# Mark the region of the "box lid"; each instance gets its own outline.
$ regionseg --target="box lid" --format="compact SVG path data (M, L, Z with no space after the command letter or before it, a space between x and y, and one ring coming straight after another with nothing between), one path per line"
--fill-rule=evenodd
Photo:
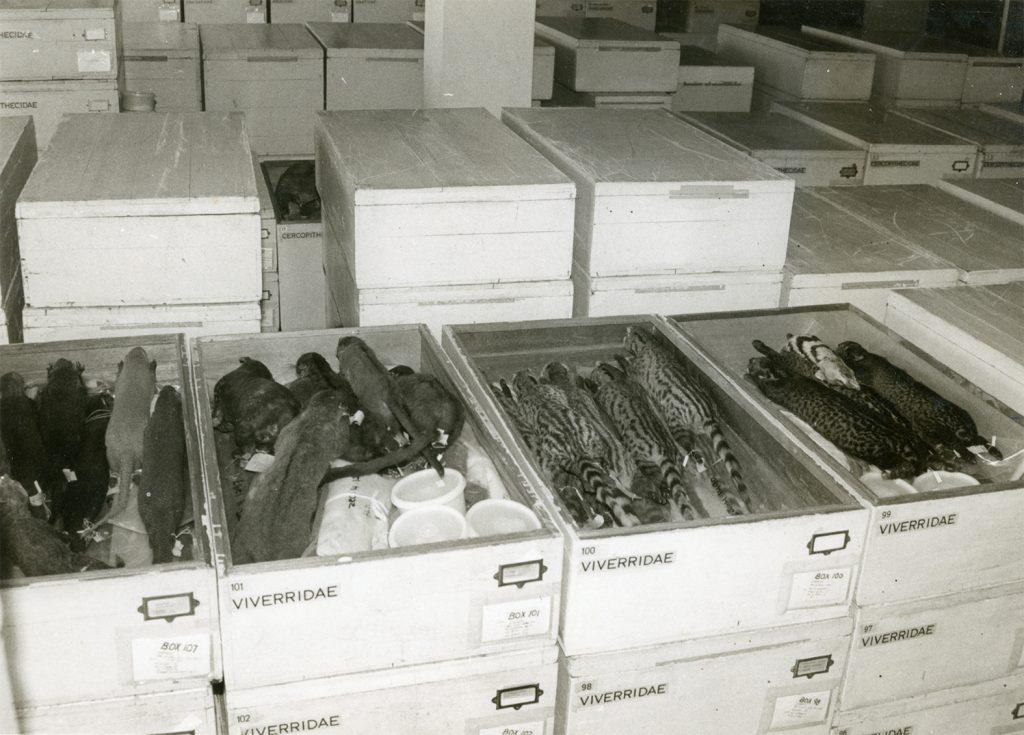
M549 40L557 40L576 46L599 46L610 43L621 46L652 47L667 49L678 49L678 42L661 36L625 22L609 18L551 17L551 16L536 18L536 29L538 34Z
M199 58L199 33L197 24L165 22L131 22L123 24L123 45L125 55L145 53L162 55L172 58Z
M204 113L90 114L65 115L17 202L18 219L203 214L259 213L259 204L249 144L241 113L208 112Z
M317 129L318 155L327 155L329 167L344 180L345 189L355 191L356 204L408 203L415 200L450 201L466 197L514 199L572 197L574 193L573 183L552 164L482 108L454 109L330 111L318 113ZM520 187L529 187L533 192L514 191Z
M982 206L998 212L1003 212L1006 217L1024 222L1024 179L962 179L958 178L941 181L937 185L941 188L969 201L974 200Z
M762 153L767 151L834 152L847 155L849 151L861 151L862 149L793 118L778 114L752 114L739 112L735 113L686 113L681 117L733 146L748 153Z
M731 35L744 38L756 43L772 46L806 58L819 58L873 61L874 55L864 50L858 50L829 39L811 36L794 29L778 26L760 26L755 29L745 29L727 25L720 25L719 34Z
M308 23L308 28L317 41L324 47L329 58L352 55L353 51L378 50L390 50L414 51L422 55L424 44L423 34L403 23L317 23Z
M895 57L966 62L968 46L914 31L900 30L864 30L817 28L802 25L801 30L817 37L830 40L842 45L847 45Z
M779 271L749 271L694 273L674 273L614 276L592 276L585 269L574 262L573 269L573 279L583 284L586 289L592 293L605 292L645 292L649 293L680 292L706 290L712 287L732 288L781 284L784 275Z
M980 145L1012 145L1024 147L1024 119L1017 121L989 114L983 111L971 108L955 109L936 109L923 108L904 110L900 113L913 120L928 125L944 132L958 136Z
M8 19L64 19L87 18L113 19L115 0L5 0L0 6L0 17Z
M593 184L740 182L770 189L792 190L792 181L760 162L730 147L663 110L641 110L566 108L506 108L503 117L505 122L567 170Z
M282 57L293 57L314 59L323 58L324 50L308 30L302 24L264 24L231 23L227 24L202 24L200 30L203 59L246 59L255 52L263 56Z

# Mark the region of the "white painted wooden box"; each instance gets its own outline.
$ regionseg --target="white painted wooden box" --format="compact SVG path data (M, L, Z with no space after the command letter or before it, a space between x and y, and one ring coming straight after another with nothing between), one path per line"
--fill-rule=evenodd
M927 109L904 110L899 113L915 121L969 141L979 147L976 176L981 179L998 178L1017 178L1024 174L1024 120L1014 121L976 109Z
M178 23L182 21L182 0L120 0L119 5L121 20L125 23L148 23L161 22Z
M831 735L879 735L885 733L904 735L955 733L959 735L1000 735L1020 732L1021 721L1024 717L1024 679L1014 679L951 689L942 692L836 714Z
M347 23L352 21L352 9L351 0L269 0L269 22L274 23Z
M326 110L396 109L417 109L423 107L423 33L403 24L363 23L345 25L334 23L312 23L307 27L326 52Z
M780 271L784 263L794 184L776 171L719 141L663 110L505 109L503 120L577 182L574 260L590 277L746 271Z
M22 318L24 342L45 342L78 339L87 339L133 335L182 333L191 337L229 332L250 333L260 331L260 306L257 299L246 303L144 305L77 307L25 307Z
M708 34L716 34L719 27L724 24L742 27L757 27L759 19L760 0L684 0L684 19L683 28L687 33Z
M207 686L190 690L79 702L69 704L21 709L16 712L20 723L20 732L24 735L77 735L81 733L103 733L107 735L136 735L140 733L188 733L192 735L219 735L218 722L212 689Z
M675 92L677 85L679 43L620 21L608 18L573 18L541 17L536 24L537 35L553 44L556 50L555 80L570 89L586 92Z
M263 272L263 291L260 306L260 332L276 332L281 331L281 309L279 277L277 273ZM225 325L219 334L234 331L230 325Z
M639 27L651 32L655 30L657 15L657 0L586 0L584 13L586 17L595 18L612 18Z
M870 508L871 516L856 596L858 605L872 605L941 595L1024 579L1024 547L1018 542L1024 517L1024 480L1011 478L1016 468L1013 460L1000 467L982 469L984 484L945 491L881 497L859 480L859 476L828 455L743 377L750 357L756 355L750 343L755 338L777 348L785 343L786 333L816 335L830 345L851 339L894 363L971 413L982 435L997 438L998 445L1007 457L1024 447L1024 425L1004 409L986 401L973 384L855 308L843 305L806 307L768 312L747 312L731 315L693 316L674 320L685 340L715 362L722 377L780 422L780 433L791 438L843 487L851 488Z
M976 145L908 119L876 105L864 103L773 103L772 110L795 118L824 132L861 148L867 152L867 165L863 181L865 185L929 183L944 177L973 178L979 151Z
M284 155L310 155L313 150L313 130L317 111L324 109L324 50L308 30L300 24L208 24L199 29L202 41L205 110L244 112L252 151L259 154Z
M1024 92L1024 60L1020 57L1006 57L998 55L993 50L977 48L968 52L968 62L962 97L963 104L1019 102Z
M938 291L930 289L913 291L897 291L890 295L885 317L885 325L913 342L962 375L970 375L974 385L1024 416L1024 288L1024 282L1005 285L981 287L967 287Z
M551 106L558 107L580 107L643 110L669 110L672 102L672 94L655 92L637 93L611 92L578 92L570 89L559 83L555 83L551 102Z
M1024 224L1007 219L932 186L931 185L868 187L819 190L817 194L862 219L893 232L916 248L934 255L960 269L960 282L975 285L991 285L1024 280Z
M393 324L424 323L439 340L444 324L570 317L573 309L573 282L567 278L556 280L494 282L471 284L361 288L357 286L339 237L328 222L324 230L325 235L323 263L329 290L328 326L335 327L379 326Z
M93 710L78 709L77 718L91 717L100 707L96 701L209 686L208 680L222 678L219 620L209 527L210 510L204 498L199 442L185 341L180 334L0 347L2 369L20 373L27 381L45 381L48 365L59 357L82 363L87 375L114 384L119 362L131 348L141 345L157 364L156 382L175 385L182 393L192 502L195 515L195 560L131 569L112 569L71 574L5 580L0 586L4 618L3 641L13 680L15 706L23 709L88 701ZM36 731L55 732L61 719L52 711L40 715ZM160 655L164 642L195 646L193 654ZM77 726L70 716L60 727L62 732ZM78 731L89 730L90 719L78 719ZM132 708L120 706L123 716ZM184 710L181 717L197 712Z
M37 160L35 130L32 118L27 116L0 117L0 345L21 341L21 318L24 302L17 228L15 213L15 203Z
M247 690L229 688L226 694L228 725L225 735L255 735L274 725L297 722L320 733L342 735L422 735L426 733L488 735L545 735L552 732L557 682L557 646L551 645L542 648L449 661Z
M319 117L316 133L316 168L325 221L331 223L339 237L357 286L362 289L568 279L570 273L575 186L565 175L483 109L459 109L328 112Z
M749 633L614 652L561 658L556 731L568 735L617 735L642 732L651 735L676 735L681 732L732 735L764 733L827 735L835 711L850 644L851 619L841 618L832 621L756 631Z
M535 36L533 62L533 76L531 96L531 100L550 100L553 94L556 51L553 44Z
M119 18L115 12L115 0L20 0L0 5L0 27L4 28L0 48L0 81L90 79L116 80L119 74Z
M683 46L688 46L700 48L709 52L715 53L717 48L717 33L683 33L672 31L660 31L658 35L678 42Z
M79 80L75 81L60 81L0 82L0 116L12 116L31 115L34 119L38 149L42 151L46 149L64 114L81 113L117 113L119 109L119 93L116 83L112 81Z
M792 446L778 422L715 374L714 368L654 317L610 317L445 327L444 347L515 454L517 462L539 488L560 526L565 540L565 574L560 641L564 654L574 656L847 617L862 550L867 511ZM717 404L730 445L737 453L757 510L750 516L661 523L633 528L581 529L544 479L533 455L494 398L488 382L525 368L540 369L552 359L589 367L620 352L627 326L652 325L659 340L672 350Z
M853 710L972 684L1016 678L1019 683L1024 676L1024 586L1018 583L961 592L947 596L858 608L855 612L855 625L847 672L841 696L841 710Z
M155 96L157 112L202 111L201 57L199 43L198 27L192 23L125 23L124 28L124 83L127 91L152 92Z
M851 50L829 40L813 37L795 30L781 27L760 27L756 29L745 29L729 25L720 25L718 29L718 54L724 59L737 63L749 64L755 68L758 82L780 90L801 99L854 101L870 99L875 66L875 56L871 53Z
M192 341L202 440L208 461L206 477L215 527L225 659L231 690L318 679L348 674L407 666L502 652L542 648L554 642L557 629L562 573L561 537L545 508L439 347L424 327L407 326L206 338ZM333 357L339 338L353 333L364 339L386 365L402 364L433 375L466 402L467 418L463 434L471 433L494 463L509 495L534 509L543 525L538 531L500 537L483 537L414 548L354 552L341 557L312 557L255 564L234 564L231 552L229 527L215 458L210 399L216 380L236 366L241 355L262 361L281 382L293 380L295 358L309 350ZM531 624L513 629L499 625L512 612L535 612ZM323 635L326 630L345 631L344 635Z
M263 24L267 23L267 0L183 0L183 20L188 23L199 24L213 24L240 23Z
M1001 179L975 180L955 179L938 181L936 185L941 189L977 206L1024 225L1024 179Z
M962 98L968 63L968 57L962 48L955 48L952 43L914 31L901 30L849 31L837 32L803 25L801 30L810 35L832 41L854 49L874 53L876 60L872 94L890 104L915 106L937 104L958 104Z
M546 16L565 17L584 17L586 9L586 0L536 0L536 17L539 18Z
M817 195L815 189L798 191L794 199L782 305L789 306L842 303L851 303L879 321L884 320L887 300L893 289L952 287L958 283L959 270L950 263L904 240L878 222L867 221Z
M678 112L746 112L750 111L754 77L754 67L729 64L715 54L697 46L681 46L676 90L672 100L672 110Z
M240 115L224 113L157 113L129 115L78 115L66 117L42 158L16 204L26 305L33 307L91 307L258 302L260 293L259 204L247 138Z
M863 149L789 117L779 114L705 113L683 115L683 119L715 136L731 146L763 162L794 181L797 186L845 186L862 184L867 157Z
M269 186L260 166L260 160L274 160L273 157L261 157L253 155L253 166L260 212L261 264L263 273L276 273L278 269L278 251L277 216L275 211L274 202ZM264 291L266 282L264 275Z
M352 18L354 22L365 23L402 23L412 20L422 20L426 0L351 0L353 4L352 11Z
M573 279L574 301L573 316L605 316L642 313L697 313L774 308L779 306L783 282L783 273L748 271L711 273L592 277L580 268L574 268Z

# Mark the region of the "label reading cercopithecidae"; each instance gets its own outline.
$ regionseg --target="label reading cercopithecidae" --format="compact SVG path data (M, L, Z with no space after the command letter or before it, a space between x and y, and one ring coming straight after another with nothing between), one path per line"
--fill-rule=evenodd
M626 701L632 701L652 697L661 696L667 694L667 682L656 683L601 692L593 692L591 682L585 682L580 685L577 697L578 705L582 707L596 706Z
M307 718L299 720L260 725L247 724L250 720L250 715L237 715L236 720L243 725L240 730L241 735L290 735L296 733L311 732L331 728L341 727L341 716L336 714L326 716Z
M865 648L916 639L921 637L935 635L936 624L932 623L927 625L915 626L883 633L874 633L866 627L865 634L860 636L860 645Z
M258 595L232 595L231 601L235 610L245 610L274 607L280 605L298 604L339 597L336 584L327 586L269 593ZM231 591L235 593L244 591L244 583L232 583Z
M938 528L955 525L958 519L958 513L951 513L943 515L933 516L903 521L892 521L879 524L879 528L882 535L890 535Z

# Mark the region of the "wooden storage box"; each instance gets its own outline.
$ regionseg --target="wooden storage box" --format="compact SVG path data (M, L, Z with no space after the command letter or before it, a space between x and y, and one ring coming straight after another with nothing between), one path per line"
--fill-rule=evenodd
M943 180L936 183L939 188L968 202L1018 223L1024 225L1024 179L1001 179L979 180L956 179L952 180Z
M350 0L353 4L352 11L352 18L354 22L365 23L402 23L412 20L423 20L422 16L425 5L425 0Z
M867 165L863 181L864 185L930 183L944 177L973 178L978 154L977 145L926 126L874 105L854 103L774 103L771 110L792 117L833 136L859 147L867 152Z
M267 0L183 0L183 21L195 24L213 24L240 23L263 24L267 23Z
M679 43L611 18L575 18L541 17L536 24L537 35L555 45L555 81L571 89L584 92L675 92L677 85Z
M884 321L887 326L924 349L960 374L969 375L976 386L1020 414L1024 415L1024 289L1024 282L1007 285L936 290L898 291L890 295Z
M640 110L649 110L670 109L673 96L666 93L652 93L576 92L556 82L550 106L557 107L573 107L610 108Z
M531 95L531 99L535 101L551 100L553 94L555 63L556 54L554 45L535 36L533 60L533 75Z
M1024 97L1020 101L1010 102L988 103L982 103L977 105L978 109L984 110L985 112L1016 121L1021 121L1024 117Z
M254 153L278 155L310 155L313 150L313 129L317 111L324 109L324 50L304 26L296 24L210 24L201 28L205 100L206 110L244 112L251 147Z
M325 226L324 265L328 286L328 324L333 327L379 326L391 324L424 323L439 340L443 325L458 323L570 317L573 309L573 283L570 279L553 280L497 282L470 284L382 288L361 288L357 286L339 238L329 223Z
M62 117L68 113L119 112L119 93L115 81L79 81L0 82L0 116L17 116L30 115L34 118L38 148L41 152L47 147Z
M277 273L263 272L263 291L260 306L260 332L276 332L281 331L281 307L279 278ZM228 324L220 333L233 331Z
M975 48L968 53L968 61L962 98L964 104L1019 102L1024 92L1024 60L1020 57L1004 57L989 49Z
M657 0L586 0L584 13L587 18L609 18L621 21L644 29L650 32L654 32L657 18Z
M572 656L846 617L860 559L867 512L795 447L776 420L726 383L705 360L652 317L609 317L589 319L445 327L445 348L532 481L544 487L543 495L564 533L566 562L560 641L563 653ZM580 529L544 479L533 455L494 398L488 382L525 368L539 369L553 359L588 366L619 353L628 326L651 325L715 401L730 445L736 452L759 511L749 516L654 524L632 528ZM810 593L807 581L820 573L828 575L820 597Z
M751 66L734 65L724 61L715 54L697 46L685 46L681 46L676 92L673 96L671 108L677 112L746 112L750 110L755 69Z
M706 113L683 115L683 119L715 136L731 146L763 162L794 181L797 186L842 186L862 184L867 157L864 150L792 118L780 114Z
M796 30L779 27L762 27L752 30L722 24L718 29L718 55L732 62L748 64L755 68L758 82L780 90L801 99L857 101L870 99L876 58L870 53L853 51L834 42L809 36Z
M66 117L18 200L17 213L26 305L34 307L91 307L259 302L260 288L259 206L247 138L240 115L223 113L160 113L129 115L77 115Z
M661 31L657 35L679 42L682 47L688 46L702 49L714 54L717 49L717 33L684 33L669 31Z
M642 732L651 735L673 735L682 732L714 734L795 733L802 735L826 735L836 707L850 643L851 621L846 617L827 622L762 630L750 633L623 651L561 658L556 729L566 735L617 735Z
M0 25L3 29L3 41L0 45L0 80L6 81L94 79L117 80L119 73L119 19L115 13L115 0L21 0L0 5Z
M562 560L560 535L535 493L434 340L424 327L408 326L370 329L232 336L194 340L192 344L201 433L208 462L206 475L216 535L225 662L232 690L309 680L383 669L396 676L395 667L544 647L554 642L558 618ZM295 358L310 350L333 356L340 336L360 335L387 365L403 364L435 376L466 402L467 419L464 433L471 432L494 463L510 495L536 510L543 528L518 535L476 538L417 548L357 552L341 557L313 557L236 566L232 558L229 533L215 456L209 401L216 381L236 366L241 355L262 361L280 381L293 380ZM537 611L531 625L513 629L497 626L494 621L516 611ZM274 602L297 592L313 596L290 604ZM345 630L345 635L324 635L324 630Z
M825 452L743 377L750 357L756 355L750 340L759 339L771 346L782 346L787 333L816 335L830 345L853 339L869 350L882 355L973 415L982 436L995 436L1006 457L1024 447L1024 426L1007 412L986 402L967 378L959 376L913 345L847 304L673 319L684 341L716 363L721 378L780 422L783 435L794 438L819 467L826 468L839 484L853 489L870 507L871 516L856 596L858 605L872 605L953 593L1024 579L1024 547L1018 542L1024 515L1024 481L1007 479L1014 466L992 472L993 483L938 492L881 498Z
M183 691L80 702L69 704L21 709L16 712L20 725L19 732L25 735L75 735L86 732L114 734L119 733L188 733L192 735L219 735L218 722L212 689L207 686Z
M758 26L759 16L760 0L684 0L683 30L692 34L716 34L722 24L752 28Z
M998 735L1019 732L1020 722L1024 713L1024 680L1015 679L1011 682L1002 681L957 688L931 695L927 695L847 712L837 712L833 722L832 735L878 735L882 733L913 735L920 733L955 733L959 735Z
M253 155L253 166L260 211L261 264L264 273L276 273L278 269L278 256L277 217L272 196L266 179L260 165L260 160L273 160L273 157L260 157Z
M663 111L564 109L506 109L502 120L563 170L577 183L574 259L577 266L592 277L737 271L780 271L784 263L794 185L782 175Z
M193 24L175 23L125 23L124 28L124 83L127 90L142 92L151 92L156 96L156 112L202 111L201 56L199 46L198 27Z
M1016 678L1018 683L1024 680L1024 585L1017 583L962 592L947 596L858 608L855 613L855 624L847 671L841 697L841 710L852 710L973 684Z
M960 271L951 264L905 241L879 223L868 222L815 194L817 190L802 190L795 195L782 303L783 307L820 304L851 303L881 322L884 318L887 300L893 288L903 289L956 286Z
M893 232L919 250L933 255L959 269L959 281L973 285L991 285L1024 280L1024 225L1007 219L931 186L910 186L867 187L819 190L817 194L863 220Z
M913 120L949 134L957 136L977 145L979 150L976 175L980 179L997 178L1015 178L1024 174L1024 121L1013 121L975 109L922 109L906 111L900 113Z
M573 276L574 303L573 316L606 316L623 314L680 312L695 313L774 308L779 305L783 281L782 272L751 272L593 277L576 267Z
M196 688L222 677L216 586L209 539L209 510L204 497L199 442L185 342L180 334L0 347L2 370L19 372L28 382L45 380L48 365L60 357L83 363L87 376L115 384L119 361L135 346L142 346L157 365L156 382L175 385L182 393L192 505L195 513L194 560L145 567L4 580L0 587L4 619L3 637L13 682L15 706L23 709ZM195 652L160 656L162 643L192 644ZM59 720L50 712L39 724L38 731L53 733ZM84 720L67 718L65 728L89 729ZM89 701L90 711L80 708L77 718L97 713L97 701ZM197 712L186 709L179 712L180 719ZM110 723L98 730L109 731Z
M436 663L247 690L229 689L226 695L228 725L225 735L252 735L278 723L316 723L317 732L351 735L420 735L426 733L469 733L483 735L543 735L550 733L554 717L557 679L557 647L551 644L543 648Z
M952 43L924 35L918 31L893 30L877 31L832 31L806 26L800 29L807 34L843 45L849 48L876 54L876 61L872 92L874 96L896 105L911 105L958 104L962 98L968 63L968 57L962 48L951 48Z
M121 19L124 23L152 23L160 21L174 23L182 22L182 0L121 0L119 4Z
M307 27L326 52L326 110L396 109L417 109L423 107L423 33L404 24L364 23L341 25L334 23L312 23Z
M255 300L245 303L209 304L179 304L140 306L121 306L37 308L26 306L23 312L24 342L41 342L93 338L121 337L133 335L182 333L190 337L230 332L249 333L260 331L260 305Z
M269 22L276 23L345 23L352 21L352 0L270 0L269 11Z
M316 135L316 169L325 222L332 222L357 285L361 289L568 279L570 271L575 188L570 180L483 109L432 110L354 111L324 113L318 121Z
M27 116L0 117L0 345L21 341L21 317L24 300L21 278L21 270L15 209L15 203L37 160L35 130L32 118Z

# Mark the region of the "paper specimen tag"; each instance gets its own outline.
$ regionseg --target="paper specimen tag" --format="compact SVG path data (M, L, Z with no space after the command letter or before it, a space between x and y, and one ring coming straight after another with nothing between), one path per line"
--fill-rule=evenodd
M251 472L262 473L268 470L274 461L274 456L263 452L255 452L249 460L244 469Z
M852 567L840 567L807 572L794 573L792 580L788 609L800 609L843 604L847 598L852 575Z
M77 51L77 66L79 72L87 72L94 73L111 71L111 55L109 51L97 49L88 49Z
M77 477L76 473L72 470L68 468L63 468L62 472L66 481L70 483L71 482L77 482Z
M142 681L164 679L174 679L207 675L211 668L211 649L209 633L185 636L134 639L132 643L133 670L135 681Z
M550 596L546 596L484 606L482 611L481 634L481 641L485 643L502 640L510 640L547 634L551 624L551 610L552 602Z
M545 723L541 721L519 723L502 725L495 727L487 727L479 730L479 735L545 735Z
M825 722L829 707L831 694L830 690L785 696L776 699L770 730L782 730L805 725L817 724Z
M246 7L246 22L249 23L263 24L265 20L262 7L250 5Z

